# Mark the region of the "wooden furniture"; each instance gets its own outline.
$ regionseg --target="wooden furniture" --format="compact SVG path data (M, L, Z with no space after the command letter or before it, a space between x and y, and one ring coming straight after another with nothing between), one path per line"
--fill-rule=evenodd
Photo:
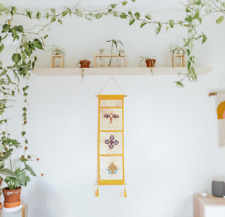
M21 204L20 206L12 208L5 208L3 207L1 211L0 212L1 212L0 216L3 217L10 213L10 214L12 213L21 211L21 217L26 217L26 208L25 204ZM12 216L11 214L10 216Z
M225 198L221 198L215 197L211 195L206 195L208 196L204 197L200 194L195 194L194 197L194 217L225 217Z
M94 59L93 66L94 68L98 67L97 64L97 58L109 58L107 59L112 58L122 58L124 60L123 63L123 67L126 67L126 56L124 54L118 55L104 55L98 54L100 55L94 55Z
M151 73L150 68L144 67L137 68L135 67L129 67L127 68L84 68L86 69L76 68L35 68L33 72L35 74L41 76L81 76L83 70L83 74L88 76L93 75L115 75L113 76L122 75L145 75L145 76L154 74L155 75L176 75L179 73L187 73L187 68L185 67L154 67ZM196 72L198 75L202 74L206 74L212 71L212 67L195 67Z
M52 68L64 68L64 56L62 55L52 55Z

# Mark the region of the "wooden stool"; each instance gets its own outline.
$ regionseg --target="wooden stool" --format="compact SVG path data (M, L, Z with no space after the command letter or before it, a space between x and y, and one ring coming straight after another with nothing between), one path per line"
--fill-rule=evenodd
M5 208L3 207L1 211L0 212L1 212L0 217L2 217L2 214L6 213L10 213L17 212L21 210L22 210L22 216L20 217L26 217L26 208L25 204L20 204L22 205L12 208Z

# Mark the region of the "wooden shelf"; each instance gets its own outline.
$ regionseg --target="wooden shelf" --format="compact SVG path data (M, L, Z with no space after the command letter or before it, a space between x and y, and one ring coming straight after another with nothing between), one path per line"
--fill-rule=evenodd
M96 75L94 76L101 75L151 75L151 72L155 75L176 75L179 73L186 73L187 71L186 67L157 67L153 68L152 72L150 68L145 68L147 67L138 68L133 67L129 68L87 68L83 69L79 68L37 68L32 72L35 74L41 76L80 76L84 73L84 76L89 75ZM196 67L196 73L199 75L208 73L212 71L212 67Z

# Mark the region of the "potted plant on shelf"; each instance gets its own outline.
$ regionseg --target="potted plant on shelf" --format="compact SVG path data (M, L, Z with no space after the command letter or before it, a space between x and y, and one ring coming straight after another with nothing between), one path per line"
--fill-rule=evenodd
M120 49L119 46L123 46L123 44L120 40L110 39L112 40L107 40L107 42L111 43L111 47L110 52L111 56L110 54L110 59L108 65L109 66L111 66L112 62L112 58L114 54L116 58L116 54L118 58L119 57L120 57L125 53L123 49L122 51L121 47ZM114 47L115 45L116 52L114 52Z
M145 61L146 65L148 68L152 68L155 67L156 62L156 58L154 57L142 57L141 55L140 59L141 57L140 65L141 67L142 62Z
M52 55L52 68L64 68L64 50L54 45L53 45L51 49Z
M170 51L172 54L172 67L184 67L186 66L186 62L185 57L186 52L185 48L181 47L177 45L172 45Z
M90 68L90 63L92 62L86 59L83 59L79 61L79 64L80 68Z
M123 43L119 40L118 40L113 39L105 41L111 43L110 48L109 54L104 54L105 49L101 49L99 50L100 54L94 55L94 60L93 65L94 67L98 67L97 64L97 59L100 58L100 62L99 66L102 67L104 67L105 63L104 58L108 58L106 59L109 60L108 65L107 63L108 67L112 67L112 66L120 68L122 65L122 67L126 67L126 57L124 53L124 50L121 49L120 46L123 46ZM115 58L115 62L113 61ZM123 58L123 63L122 61Z

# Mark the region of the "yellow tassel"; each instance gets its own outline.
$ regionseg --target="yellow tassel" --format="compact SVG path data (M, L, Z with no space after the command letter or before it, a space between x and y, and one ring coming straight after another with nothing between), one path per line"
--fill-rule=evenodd
M99 197L99 187L97 185L96 196L97 197Z
M125 188L124 186L124 196L126 199L127 195L126 186Z

